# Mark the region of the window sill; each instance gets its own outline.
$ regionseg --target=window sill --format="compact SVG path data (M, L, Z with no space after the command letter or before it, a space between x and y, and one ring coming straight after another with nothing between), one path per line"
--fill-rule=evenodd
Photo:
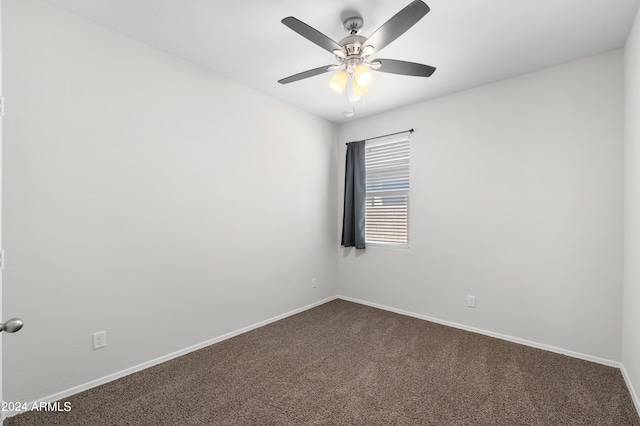
M389 244L382 243L376 242L370 242L366 241L365 244L366 244L366 248L381 248L395 250L409 250L410 246L409 245Z

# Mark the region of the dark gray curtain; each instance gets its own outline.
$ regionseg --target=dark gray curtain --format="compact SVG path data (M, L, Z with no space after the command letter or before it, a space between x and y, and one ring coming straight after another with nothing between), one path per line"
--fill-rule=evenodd
M366 193L365 145L365 141L347 143L345 178L343 219L342 246L347 247L354 247L357 249L365 249L365 225Z

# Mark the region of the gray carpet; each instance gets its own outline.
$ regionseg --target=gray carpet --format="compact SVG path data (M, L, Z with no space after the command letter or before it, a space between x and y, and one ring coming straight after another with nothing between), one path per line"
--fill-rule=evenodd
M612 368L340 300L335 300L315 308L66 399L72 406L71 412L30 412L10 418L4 425L235 425L239 424L284 425L328 424L341 425L640 425L640 420L619 370Z

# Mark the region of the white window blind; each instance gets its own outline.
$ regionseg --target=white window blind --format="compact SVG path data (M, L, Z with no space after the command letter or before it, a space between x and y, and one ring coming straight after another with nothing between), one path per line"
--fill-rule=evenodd
M366 214L365 231L367 243L381 244L408 247L409 172L409 147L410 131L401 134L368 140L365 147L366 185Z

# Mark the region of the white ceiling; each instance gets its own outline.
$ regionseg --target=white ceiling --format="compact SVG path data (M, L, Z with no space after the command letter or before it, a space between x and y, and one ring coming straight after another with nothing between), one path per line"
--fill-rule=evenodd
M424 0L432 10L424 18L376 56L427 64L438 68L431 78L424 78L377 73L363 102L349 104L345 95L336 94L327 87L332 72L285 85L278 84L277 80L305 70L335 63L333 55L300 36L280 22L283 17L294 16L336 41L346 36L342 23L348 16L359 15L365 20L361 35L368 36L411 0L240 0L44 0L116 31L211 70L316 115L337 123L348 121L344 113L355 107L357 118L385 111L614 49L623 47L640 4L640 0Z

